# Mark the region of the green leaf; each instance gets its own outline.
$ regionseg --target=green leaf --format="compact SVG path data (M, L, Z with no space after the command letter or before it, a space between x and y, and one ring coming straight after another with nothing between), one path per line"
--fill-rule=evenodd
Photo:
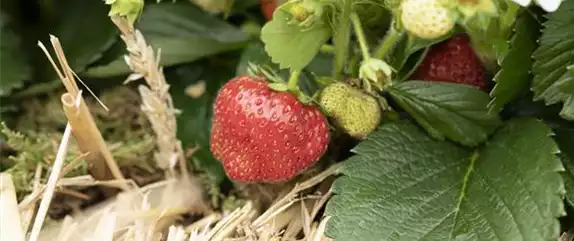
M240 1L233 1L232 9L231 13L239 13L244 11L248 11L250 7L251 8L259 5L259 0L244 0Z
M521 8L519 5L511 1L494 1L497 7L498 16L478 15L475 16L463 24L465 31L470 35L475 49L487 69L495 71L498 66L497 65L507 53L509 49L508 42L507 41L512 33L512 27Z
M544 28L540 40L540 45L533 55L534 63L532 71L534 75L533 83L531 88L535 95L533 99L537 101L542 100L549 106L563 101L564 105L560 115L565 119L570 120L574 120L574 86L574 79L571 74L567 71L567 66L574 65L574 23L574 1L564 1L556 12L550 13L546 15L547 21L543 23Z
M304 28L295 23L288 23L291 15L284 9L290 5L288 2L284 7L277 9L274 13L273 20L266 23L261 32L261 39L265 44L265 49L271 57L273 62L277 63L281 69L289 68L302 70L313 59L322 46L331 36L331 28L324 16L317 19L309 28Z
M493 98L488 105L490 111L499 112L507 103L511 101L527 88L531 78L530 71L530 67L532 63L531 56L537 45L537 39L539 34L538 23L529 12L524 12L517 20L514 29L514 34L510 40L510 48L506 55L502 60L499 71L494 78L496 84L490 94Z
M31 78L31 68L26 58L25 60L25 54L22 50L19 36L8 27L7 16L3 10L0 19L0 64L1 68L0 75L0 96L9 95L13 90L22 86L25 81Z
M178 137L182 142L184 148L192 148L199 144L199 148L192 157L193 162L201 170L207 172L211 180L215 183L221 183L226 177L223 167L219 161L214 158L210 150L210 139L211 121L213 113L212 105L216 95L221 86L234 76L235 72L235 61L230 64L223 62L219 62L199 61L199 62L178 66L166 70L166 78L170 80L170 91L176 108L183 112L177 117L177 122L178 128L177 133ZM193 98L185 93L185 89L189 86L198 83L203 80L205 84L205 92L198 98Z
M261 66L266 66L274 70L284 81L288 80L291 72L287 69L279 69L278 65L272 62L271 59L264 50L264 46L261 42L257 41L248 45L244 50L242 54L236 71L236 75L243 75L248 74L249 63ZM304 70L299 77L298 85L304 93L311 95L319 88L314 79L311 73L319 75L329 75L332 64L331 55L319 53L314 58Z
M161 66L169 66L189 62L205 57L241 48L248 42L249 37L238 29L224 21L212 16L189 3L181 2L174 3L168 2L146 6L136 26L143 34L147 42L156 50L161 49ZM94 66L86 71L83 75L93 77L104 77L127 74L131 72L125 62L123 57L124 51L115 54L113 61Z
M334 63L334 57L332 54L319 52L313 59L306 67L305 70L315 75L322 76L331 76Z
M489 96L480 90L471 86L460 84L437 82L415 81L408 81L392 86L389 90L391 95L395 101L413 117L425 129L435 138L442 140L447 138L468 146L475 146L486 140L491 133L499 126L500 121L497 113L489 113L487 106L489 100Z
M509 121L482 149L473 152L452 143L431 139L414 125L407 123L392 123L384 125L352 151L357 154L345 162L342 171L343 176L335 181L333 189L334 195L327 205L326 215L331 217L328 223L326 235L337 240L388 241L407 240L432 241L439 240L492 241L557 240L560 228L557 217L565 213L561 195L565 189L558 171L563 168L555 154L557 144L549 137L551 130L541 122L533 119L517 119Z
M574 129L560 128L554 128L555 136L554 138L560 148L561 153L558 154L561 159L566 171L562 173L565 184L566 192L566 199L570 205L574 206Z
M265 51L263 43L259 41L256 41L251 43L244 49L240 58L239 63L237 66L236 75L245 75L249 74L249 65L252 64L269 67L276 70L276 64L272 63L270 58Z
M57 0L58 9L58 13L62 15L56 28L52 34L59 38L60 41L70 65L74 71L79 73L85 70L87 66L102 57L102 54L114 44L117 40L117 36L119 32L107 15L109 8L103 1L89 1ZM49 73L54 73L52 66L46 61ZM50 46L50 42L43 42L48 46Z

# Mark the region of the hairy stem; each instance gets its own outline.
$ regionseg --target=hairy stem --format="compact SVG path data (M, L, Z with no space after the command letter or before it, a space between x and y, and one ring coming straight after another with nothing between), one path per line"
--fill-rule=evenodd
M402 36L402 32L398 32L393 26L393 24L392 23L384 38L382 42L379 46L375 54L375 58L383 60L396 45L401 38Z
M352 12L352 0L343 0L343 9L341 14L338 20L338 25L337 29L335 33L334 43L335 47L335 56L333 72L333 77L338 80L344 68L348 53L348 49L350 38L350 16Z
M330 54L334 53L336 49L335 48L333 45L325 44L320 47L320 52L324 53L328 53Z
M367 61L370 57L369 51L366 40L364 32L361 25L360 20L357 14L352 12L351 16L351 20L353 24L356 36L357 36L360 46L363 57L363 61Z
M293 93L298 94L299 92L298 82L300 73L302 71L298 70L292 70L291 74L288 81L288 90L292 92Z

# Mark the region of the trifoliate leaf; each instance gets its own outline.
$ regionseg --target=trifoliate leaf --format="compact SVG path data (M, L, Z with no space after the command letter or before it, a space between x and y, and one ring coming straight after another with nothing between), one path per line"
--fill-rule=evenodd
M527 89L531 77L530 72L530 67L532 62L531 58L532 52L537 48L538 28L538 23L529 12L524 12L517 20L514 29L514 34L510 40L510 48L506 55L502 60L499 71L494 78L496 84L490 94L493 98L488 105L490 111L499 112L505 104L513 100L518 94Z
M414 125L402 122L383 125L353 150L356 155L345 161L342 171L343 176L335 181L333 189L334 195L327 206L326 215L331 217L328 223L326 235L337 240L386 241L408 240L429 241L493 241L556 240L559 234L559 223L556 217L565 214L561 195L565 190L558 171L563 170L559 160L554 154L557 150L556 143L549 137L551 130L541 122L533 119L510 120L481 150L470 151L452 143L432 139Z
M25 54L21 47L20 38L12 30L8 28L6 16L3 11L0 20L0 65L2 69L0 72L0 96L8 95L14 89L22 86L25 80L29 79L31 76L31 69L29 64L25 58Z
M533 83L531 88L535 95L533 99L537 101L542 100L549 106L563 101L564 105L560 115L565 119L570 120L574 120L574 90L574 79L571 74L567 71L567 66L574 64L574 23L574 1L564 1L557 11L546 15L547 21L543 23L544 28L540 41L540 45L533 55L534 63L532 71L534 75Z
M292 3L289 3L277 9L274 13L273 20L265 24L261 33L261 39L265 44L265 49L275 63L279 64L280 68L302 69L312 60L319 50L322 45L331 37L331 29L324 15L316 19L312 25L307 27L301 25L294 22L290 22L292 17L285 9Z
M487 106L490 97L485 93L478 89L467 85L442 82L407 81L393 86L388 89L394 100L413 117L422 127L428 131L431 136L440 140L447 138L468 146L474 146L486 140L488 137L500 123L500 121L497 113L489 113Z
M560 157L565 168L565 172L562 173L565 185L566 191L566 199L570 204L570 205L574 206L574 129L560 128L556 128L554 138L560 148L560 152L562 152L557 155Z

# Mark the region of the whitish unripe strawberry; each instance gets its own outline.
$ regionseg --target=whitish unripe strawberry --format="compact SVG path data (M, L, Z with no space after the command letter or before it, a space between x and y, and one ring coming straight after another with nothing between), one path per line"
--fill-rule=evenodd
M452 11L441 4L440 0L405 0L401 6L401 21L405 29L412 34L423 39L434 39L444 35L451 31L455 24L455 20Z
M381 111L379 103L376 98L370 95L341 82L337 82L329 85L323 89L319 98L319 103L334 121L335 125L343 130L351 136L358 139L363 139L378 127L381 119Z

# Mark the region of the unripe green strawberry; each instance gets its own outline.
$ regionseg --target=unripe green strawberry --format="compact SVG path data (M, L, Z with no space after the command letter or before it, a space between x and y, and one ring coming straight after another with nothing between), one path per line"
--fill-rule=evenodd
M337 116L336 121L339 127L351 136L358 139L364 139L373 131L377 128L380 123L381 117L381 113L378 101L375 98L364 93L360 93L360 95L351 95L347 100L345 104L345 112Z
M401 5L401 20L402 24L407 31L416 36L425 39L433 39L441 37L451 31L455 24L455 20L451 11L441 4L440 0L405 0Z
M343 130L352 137L359 139L363 139L378 127L381 119L381 111L379 103L376 98L359 90L352 87L345 83L337 82L328 86L323 89L319 98L319 103L334 121L335 125Z
M339 110L343 108L342 106L344 105L345 99L349 94L349 90L350 86L340 82L336 82L327 86L322 90L320 98L320 104L323 108L327 115L332 116Z

